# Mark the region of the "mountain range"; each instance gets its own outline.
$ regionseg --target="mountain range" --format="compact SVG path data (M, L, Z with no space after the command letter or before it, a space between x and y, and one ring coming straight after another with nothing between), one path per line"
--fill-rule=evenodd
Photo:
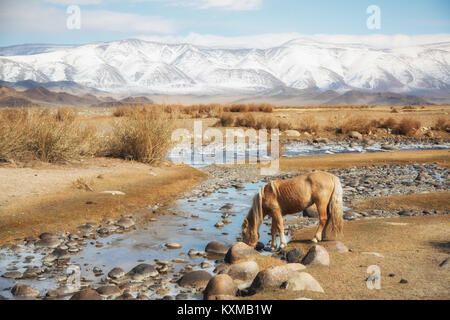
M364 44L336 44L317 41L306 38L297 38L277 47L265 49L229 49L197 46L189 44L167 44L134 39L78 45L23 45L0 48L0 80L16 85L30 80L50 89L75 94L99 94L112 93L124 96L147 95L233 96L245 99L274 98L287 99L291 97L315 97L312 101L328 102L332 104L356 101L377 104L386 100L385 94L391 95L400 94L402 100L412 101L413 105L432 99L450 100L450 41L402 47L380 48ZM419 95L424 98L413 97Z

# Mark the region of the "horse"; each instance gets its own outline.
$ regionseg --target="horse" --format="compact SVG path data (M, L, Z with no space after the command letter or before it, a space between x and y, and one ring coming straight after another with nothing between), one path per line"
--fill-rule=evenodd
M243 242L252 247L255 247L259 238L259 229L266 215L272 218L271 232L272 238L271 249L276 251L276 239L277 233L279 233L281 242L280 249L285 248L287 244L284 232L283 220L283 216L300 212L314 204L316 205L319 215L320 223L312 241L316 243L327 237L327 230L331 222L331 228L336 236L341 236L343 232L343 210L342 199L343 191L339 178L326 172L317 171L312 173L295 177L291 179L273 181L260 188L258 194L255 195L252 202L252 206L242 225L242 236Z

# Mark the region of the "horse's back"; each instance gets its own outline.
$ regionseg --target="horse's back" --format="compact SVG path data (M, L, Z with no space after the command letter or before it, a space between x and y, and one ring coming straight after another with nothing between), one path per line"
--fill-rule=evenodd
M329 173L321 171L317 171L315 172L299 176L289 179L276 181L277 191L277 198L279 203L285 214L289 214L298 212L310 206L310 205L318 200L322 200L328 202L330 196L334 189L334 180L335 176Z

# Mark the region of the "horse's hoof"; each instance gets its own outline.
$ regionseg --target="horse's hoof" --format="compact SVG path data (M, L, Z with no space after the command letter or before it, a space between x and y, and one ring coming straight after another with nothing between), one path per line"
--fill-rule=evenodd
M315 238L311 240L313 243L318 243L318 240Z
M287 246L287 244L281 244L280 247L280 249L285 249Z
M269 249L273 252L276 252L277 250L277 248L276 247L272 247Z

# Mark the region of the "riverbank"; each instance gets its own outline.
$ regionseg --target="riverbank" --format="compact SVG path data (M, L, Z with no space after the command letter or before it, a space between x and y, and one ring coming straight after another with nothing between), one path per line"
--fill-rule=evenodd
M450 251L448 233L450 226L450 215L402 217L391 219L365 219L358 221L347 221L344 225L345 235L342 241L351 252L338 253L329 251L330 261L330 266L308 265L304 271L312 275L320 284L325 292L321 293L309 291L293 291L277 288L268 289L248 298L259 300L293 300L303 298L318 300L369 300L373 299L392 300L404 300L441 299L448 300L450 296L450 279L447 267L440 267L441 263L449 257ZM286 250L299 249L306 253L312 245L309 241L313 236L316 227L309 227L295 233ZM367 273L367 268L373 264L380 268L381 290L369 290L366 284L366 280L371 274Z
M155 166L114 159L97 158L75 163L60 165L37 163L20 168L9 166L0 167L0 229L0 244L17 238L32 237L44 232L74 232L78 226L88 222L98 223L105 218L113 218L140 208L150 207L150 214L163 205L169 204L183 192L198 184L207 177L204 173L184 165L174 165L168 162Z

